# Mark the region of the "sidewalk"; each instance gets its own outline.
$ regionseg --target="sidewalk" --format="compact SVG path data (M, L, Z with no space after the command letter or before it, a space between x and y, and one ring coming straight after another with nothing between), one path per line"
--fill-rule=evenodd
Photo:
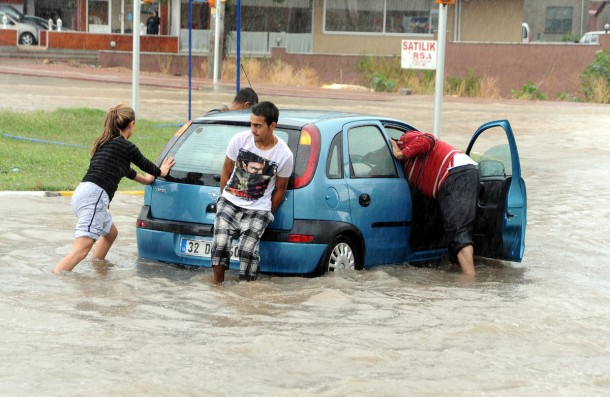
M29 76L68 79L125 84L132 84L132 69L120 68L103 68L88 64L83 64L71 62L47 62L36 59L14 58L5 58L0 66L0 74L9 74ZM335 89L329 88L283 86L270 84L261 84L257 83L255 89L259 95L269 95L349 100L372 101L390 101L399 97L397 94L379 93L342 86L335 86ZM146 72L139 72L139 85L173 89L188 89L189 84L187 76L178 76ZM229 92L234 90L234 82L221 81L215 86L211 79L191 78L191 90L210 89L220 89ZM241 88L247 86L248 82L241 80Z

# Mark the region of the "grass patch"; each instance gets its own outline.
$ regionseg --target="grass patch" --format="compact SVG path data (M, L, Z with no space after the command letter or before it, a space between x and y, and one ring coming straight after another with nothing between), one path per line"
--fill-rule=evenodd
M390 58L366 56L361 58L358 63L357 69L363 76L362 84L378 92L395 92L402 88L410 88L413 94L424 95L433 95L435 91L436 70L414 70L401 68L401 61L399 57ZM468 69L466 77L454 76L446 76L443 86L445 95L466 97L495 98L499 97L496 78L482 78L475 75L473 70Z
M315 69L311 67L306 66L296 70L292 65L284 63L280 60L267 58L243 58L242 63L248 78L251 82L268 83L291 86L308 87L319 87L320 83L319 78ZM222 66L222 79L232 79L236 74L235 67L235 63L225 62Z
M0 190L15 190L24 191L37 190L52 191L73 190L83 178L89 163L91 146L102 130L105 112L100 110L80 108L82 109L61 109L51 112L38 111L26 113L0 111ZM159 126L165 123L138 119L136 123L136 129L130 140L135 143L146 157L154 161L171 136L175 133L177 126ZM124 177L119 186L119 190L142 190L143 186ZM15 139L4 135L17 136L24 139ZM51 143L32 141L26 139L55 142Z
M610 103L610 51L606 50L602 50L597 52L594 60L581 75L581 89L586 101L589 101L599 103Z
M512 96L514 99L533 100L547 100L547 95L539 89L537 85L533 81L528 81L526 85L523 86L521 90L512 90Z

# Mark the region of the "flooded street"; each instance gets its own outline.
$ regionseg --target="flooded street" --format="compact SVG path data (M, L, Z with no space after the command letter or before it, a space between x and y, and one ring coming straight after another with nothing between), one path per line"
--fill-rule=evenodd
M0 287L0 396L517 396L606 396L610 391L610 220L608 175L610 168L610 106L593 104L480 100L445 98L441 138L464 149L471 134L486 121L507 118L511 123L517 140L528 197L528 219L525 254L522 264L477 260L477 277L472 281L443 267L431 269L406 266L387 266L359 272L340 272L319 278L273 277L266 275L253 283L237 283L237 273L231 270L223 287L212 285L210 270L192 271L138 258L134 224L142 202L142 195L116 194L110 209L120 234L106 261L84 260L71 274L53 275L50 270L70 250L75 219L70 210L70 197L0 191L0 267L3 281ZM70 94L62 93L57 102L49 100L66 81L0 74L0 109L27 110L82 106L106 108L118 102L131 102L130 85L69 81ZM283 107L332 108L380 114L403 118L423 130L432 131L434 97L385 96L372 100L328 99L281 95L265 86L258 95ZM186 94L173 89L141 87L141 117L166 121L185 121ZM230 101L231 93L200 90L193 94L195 108L204 110Z

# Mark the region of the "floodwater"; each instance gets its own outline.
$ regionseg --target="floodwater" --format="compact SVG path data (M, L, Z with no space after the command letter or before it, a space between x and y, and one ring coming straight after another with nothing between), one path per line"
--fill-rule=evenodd
M110 208L120 234L106 261L85 260L71 274L53 275L50 270L69 251L74 220L67 197L48 197L38 194L0 192L0 267L3 281L0 290L0 396L396 396L605 396L610 394L610 222L608 171L610 167L610 108L605 105L446 99L443 105L443 138L464 148L470 134L484 121L509 118L515 131L528 193L528 222L525 256L522 264L477 260L477 277L472 281L446 268L391 266L356 272L340 272L313 279L263 276L259 281L240 284L232 271L222 287L211 284L211 271L190 271L138 258L135 236L135 220L143 197L117 193ZM383 101L321 100L274 96L272 90L258 94L289 106L340 108L386 114L409 120L421 128L431 130L433 98L389 97ZM27 102L38 109L47 105L54 79L27 79L34 88L7 105L6 88L24 82L21 77L0 75L0 103L4 109ZM119 100L130 101L130 87L73 82L70 88L83 98L84 84L99 91L99 106L105 109ZM184 99L171 100L174 90L143 89L144 103L156 96L164 97L163 113L184 107ZM202 108L213 101L200 92L194 98ZM63 97L63 106L78 106L72 102Z

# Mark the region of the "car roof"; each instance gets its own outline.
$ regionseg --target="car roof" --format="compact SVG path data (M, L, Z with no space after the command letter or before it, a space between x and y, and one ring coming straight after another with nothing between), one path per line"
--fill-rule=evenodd
M7 14L2 10L0 10L0 18L5 15L6 15L9 20L14 24L15 28L10 28L13 29L29 31L33 33L39 31L38 27L24 21L17 20L9 14Z
M279 125L299 128L307 124L315 124L326 121L341 121L346 122L364 119L378 119L383 117L357 113L338 111L298 109L280 109L280 114L278 124ZM214 121L222 121L232 123L249 123L251 111L247 110L218 112L203 116L193 121L196 123ZM393 119L384 117L383 119L391 120Z
M587 32L580 38L579 42L582 43L588 40L589 39L596 37L600 37L598 36L603 35L610 33L609 32L603 31L589 31L591 32Z

